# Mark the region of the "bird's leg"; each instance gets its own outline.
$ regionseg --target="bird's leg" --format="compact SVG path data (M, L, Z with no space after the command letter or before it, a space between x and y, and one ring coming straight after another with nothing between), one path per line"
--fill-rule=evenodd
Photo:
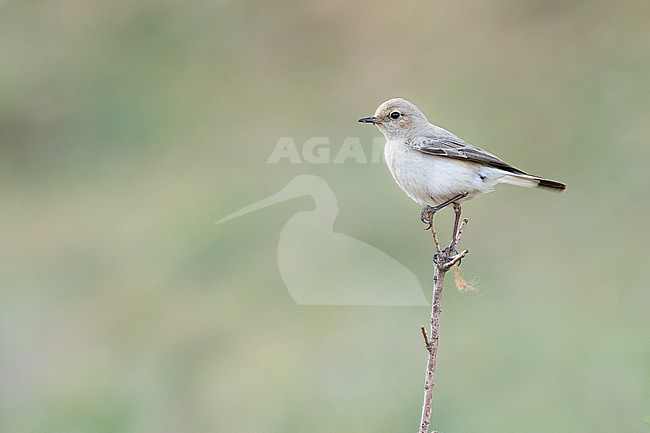
M448 252L450 256L454 256L458 254L458 252L456 249L456 243L458 239L458 234L459 226L461 215L461 205L457 202L453 202L453 206L455 214L455 218L454 225L451 242L449 246Z
M426 227L425 230L430 230L433 225L434 214L438 211L442 209L451 204L455 204L459 200L467 196L468 194L466 191L465 193L461 193L437 206L433 206L427 205L422 208L421 215L421 221L427 225L427 229Z

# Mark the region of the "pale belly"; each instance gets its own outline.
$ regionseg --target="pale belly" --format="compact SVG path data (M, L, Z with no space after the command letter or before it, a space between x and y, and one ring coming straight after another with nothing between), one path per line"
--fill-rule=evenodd
M421 205L435 205L440 204L460 194L468 193L464 200L492 191L496 178L497 173L492 169L481 167L477 164L449 158L427 155L394 142L387 142L385 149L385 156L388 167L398 185L408 196Z

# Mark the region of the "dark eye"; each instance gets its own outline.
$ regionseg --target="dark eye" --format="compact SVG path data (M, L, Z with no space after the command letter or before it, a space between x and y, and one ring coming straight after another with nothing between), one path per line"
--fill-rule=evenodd
M395 111L391 113L390 112L390 117L393 119L397 119L399 118L401 114L399 112Z

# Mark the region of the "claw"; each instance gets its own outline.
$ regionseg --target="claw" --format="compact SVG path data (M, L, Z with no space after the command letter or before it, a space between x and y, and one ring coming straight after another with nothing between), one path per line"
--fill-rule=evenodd
M432 207L428 205L427 205L421 209L421 220L424 224L428 224L425 230L429 230L432 228L433 224L433 218L435 213L435 209Z
M459 254L457 248L456 250L455 246L452 246L445 248L443 251L449 259L450 258L456 256Z

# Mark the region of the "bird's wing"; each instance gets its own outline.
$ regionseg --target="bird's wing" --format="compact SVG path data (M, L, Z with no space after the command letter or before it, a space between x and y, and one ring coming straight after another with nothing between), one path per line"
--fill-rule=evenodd
M472 145L457 137L450 133L444 135L433 137L419 137L406 140L406 145L413 149L423 153L436 156L445 157L481 164L496 168L516 174L526 174L526 173L514 167L492 154L482 149Z

